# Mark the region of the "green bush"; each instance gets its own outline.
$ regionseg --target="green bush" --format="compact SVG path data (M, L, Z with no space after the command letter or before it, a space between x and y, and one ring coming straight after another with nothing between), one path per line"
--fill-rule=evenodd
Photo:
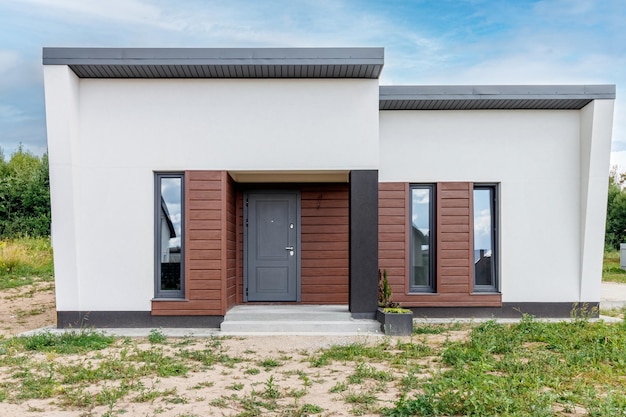
M40 158L23 149L21 145L7 163L4 159L4 154L0 148L0 239L12 238L28 236L34 237L49 236L51 215L50 207L49 167L47 153Z

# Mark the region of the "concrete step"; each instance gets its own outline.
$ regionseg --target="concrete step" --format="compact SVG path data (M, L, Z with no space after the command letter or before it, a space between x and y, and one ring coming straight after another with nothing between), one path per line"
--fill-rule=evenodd
M239 305L228 311L221 326L221 331L225 333L287 333L310 334L314 333L325 334L380 334L380 323L375 320L353 319L346 306L322 305L309 306L305 305Z

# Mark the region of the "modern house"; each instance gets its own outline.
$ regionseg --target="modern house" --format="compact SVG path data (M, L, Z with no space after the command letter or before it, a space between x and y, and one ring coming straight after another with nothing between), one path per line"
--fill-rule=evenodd
M218 326L233 306L257 303L347 305L354 318L372 318L377 308L378 270L387 270L394 299L420 316L514 316L523 313L567 318L574 304L599 305L605 212L615 85L469 86L379 86L385 56L382 48L158 49L43 48L43 56L52 202L52 228L59 327L75 325L88 317L90 324L108 326Z

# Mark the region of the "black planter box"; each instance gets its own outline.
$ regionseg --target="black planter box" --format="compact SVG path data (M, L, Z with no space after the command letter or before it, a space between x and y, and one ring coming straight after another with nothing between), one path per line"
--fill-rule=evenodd
M381 329L386 335L399 336L407 336L412 334L413 326L413 312L405 313L385 313L380 307L377 311L376 316L377 320L381 323Z

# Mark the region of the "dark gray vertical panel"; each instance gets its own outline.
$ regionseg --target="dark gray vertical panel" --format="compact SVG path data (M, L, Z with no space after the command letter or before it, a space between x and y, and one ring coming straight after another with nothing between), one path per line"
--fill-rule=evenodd
M349 252L349 305L353 318L373 318L377 308L378 276L378 170L353 170L350 174L350 189Z

